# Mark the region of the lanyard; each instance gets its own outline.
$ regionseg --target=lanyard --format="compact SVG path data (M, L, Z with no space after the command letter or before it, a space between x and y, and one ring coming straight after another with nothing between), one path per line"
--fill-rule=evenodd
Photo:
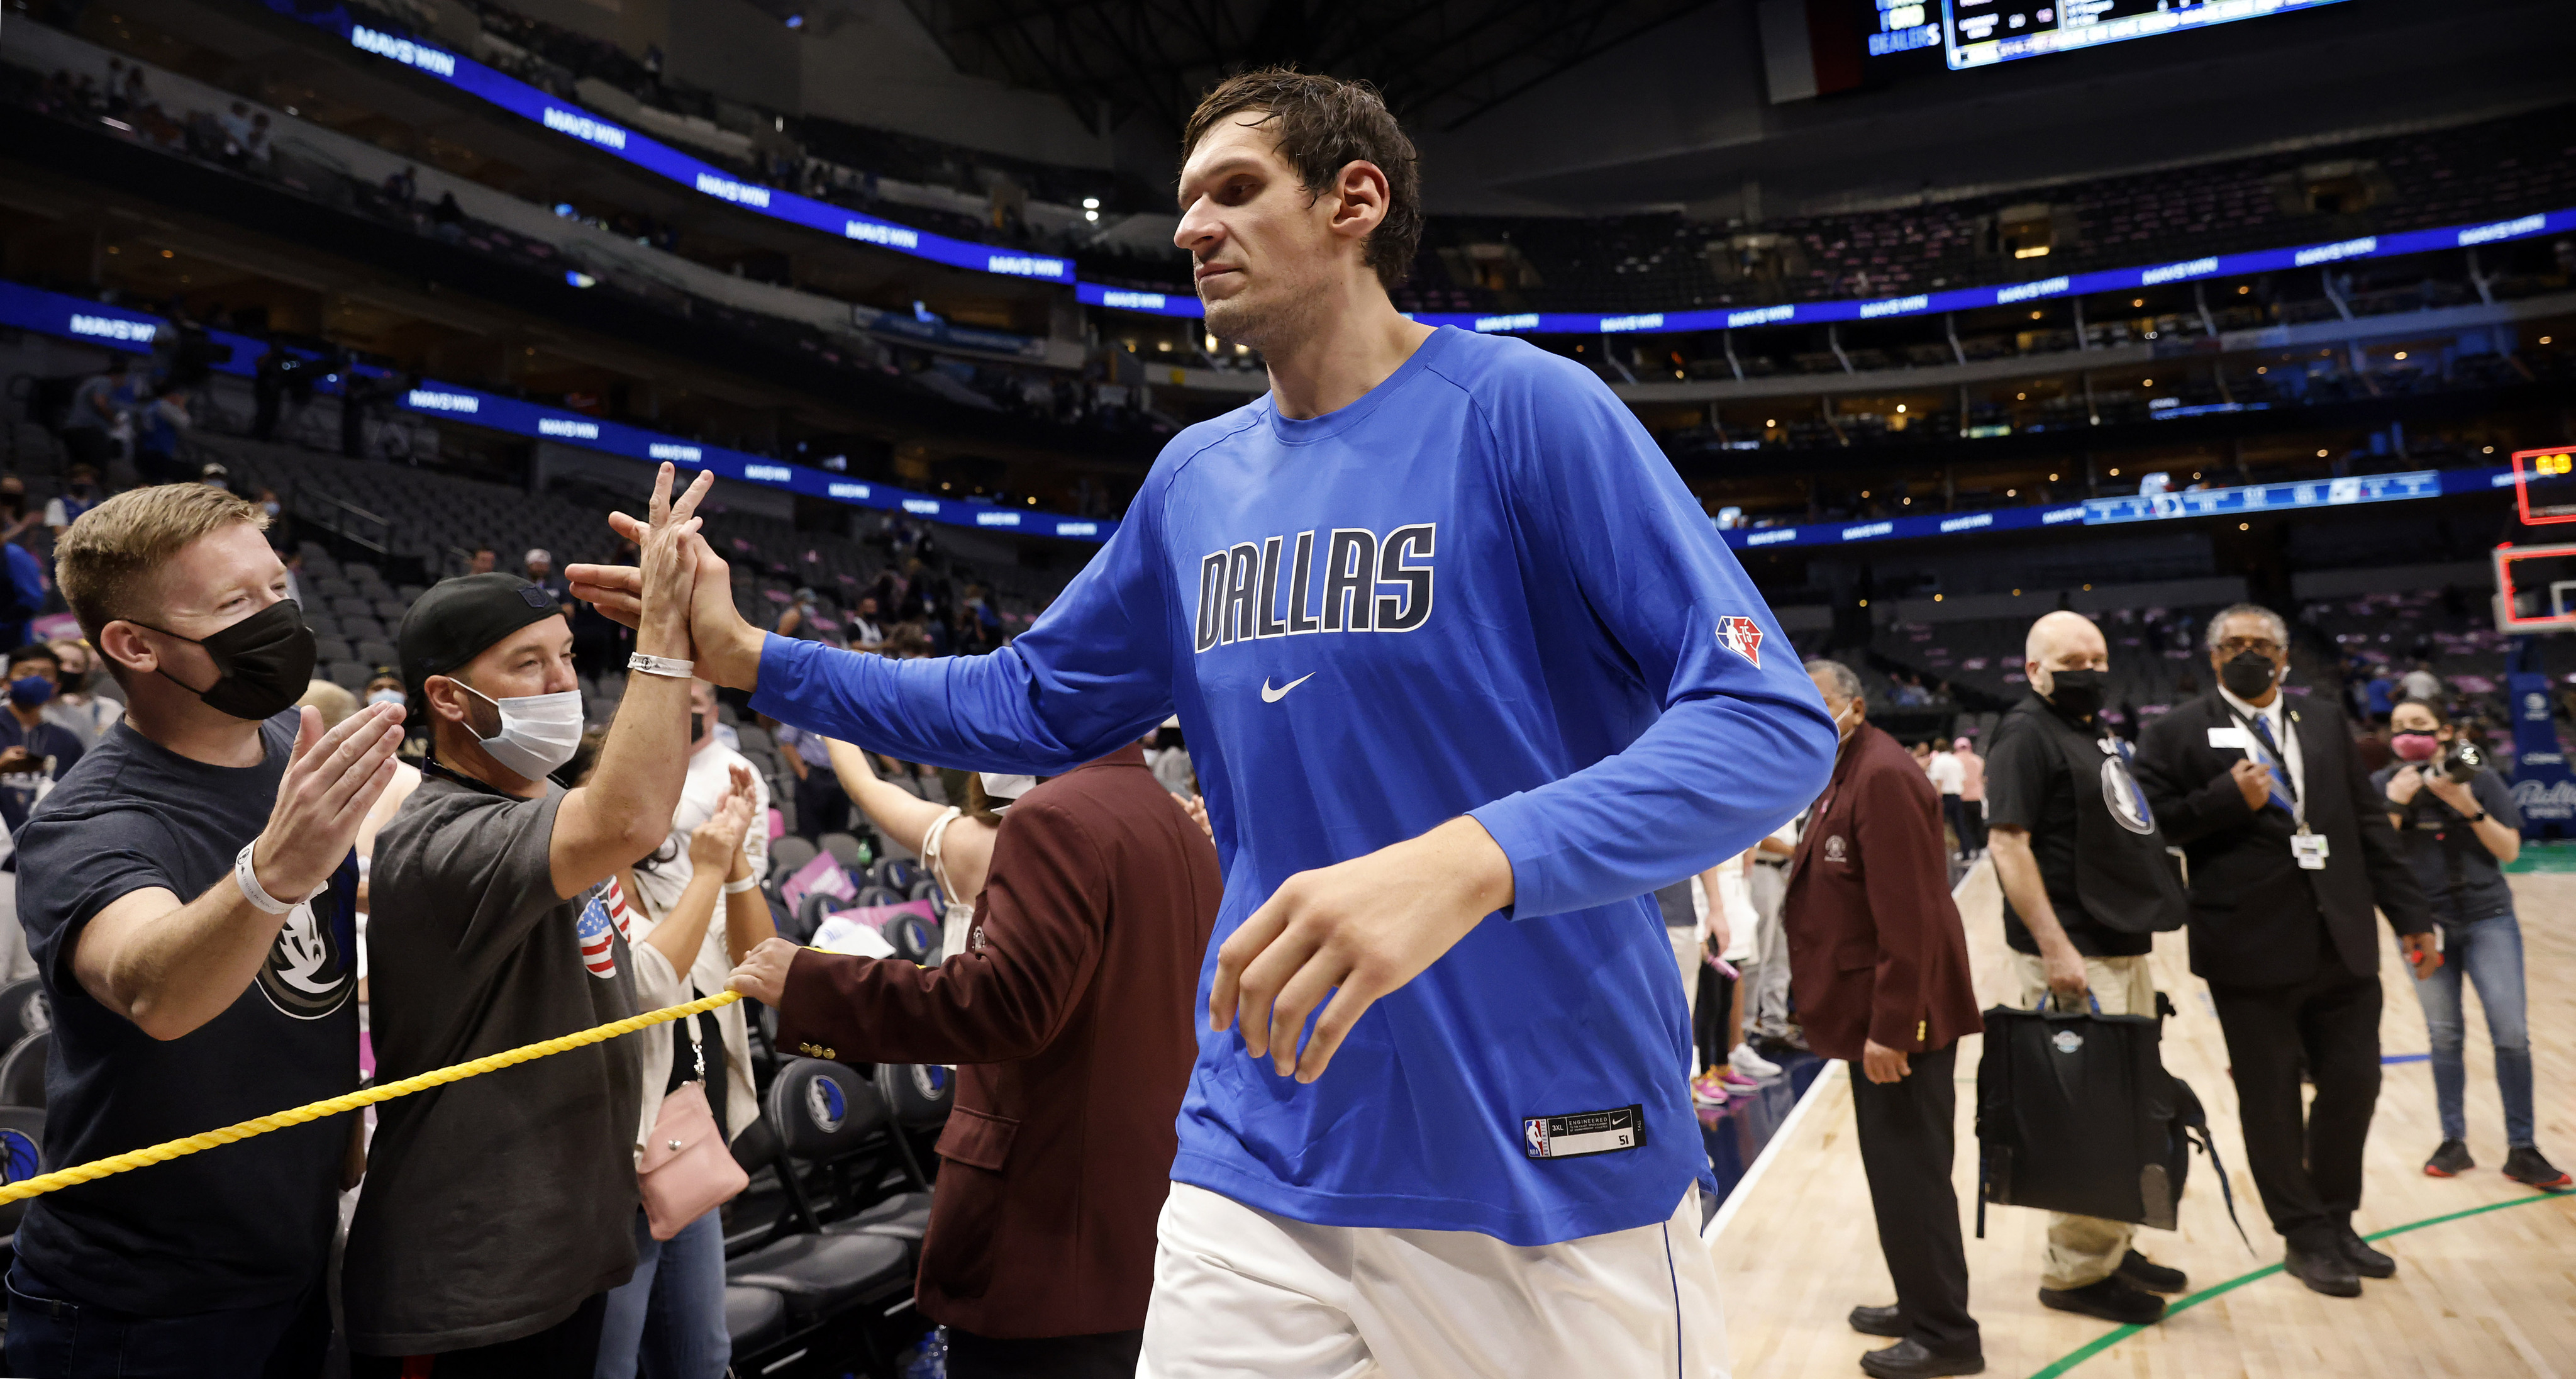
M2304 797L2286 760L2286 750L2271 739L2266 715L2261 731L2230 703L2222 702L2245 736L2249 759L2277 768L2270 799L2291 814L2298 832L2307 832L2304 820ZM2284 729L2289 730L2288 718L2284 715Z

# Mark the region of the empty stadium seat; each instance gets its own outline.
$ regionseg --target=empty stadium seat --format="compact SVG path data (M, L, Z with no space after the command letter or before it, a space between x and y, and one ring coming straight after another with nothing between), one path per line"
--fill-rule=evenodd
M868 1234L910 1242L916 1248L925 1235L933 1201L933 1194L925 1191L898 1194L850 1217L826 1226L826 1234Z
M910 1288L913 1243L900 1233L818 1230L813 1207L796 1175L798 1162L820 1162L846 1156L881 1138L892 1124L888 1108L872 1084L838 1062L791 1057L782 1063L764 1096L761 1123L736 1140L736 1155L749 1169L753 1158L767 1151L765 1167L777 1172L789 1203L767 1238L728 1262L728 1280L733 1286L771 1290L781 1296L789 1325L810 1325L850 1305L897 1295ZM759 1300L745 1299L747 1310Z
M904 1291L911 1285L905 1241L877 1234L793 1234L750 1252L728 1263L728 1282L732 1287L768 1289L780 1296L789 1322L808 1325L848 1306Z
M783 867L789 874L811 861L820 852L814 843L804 838L791 835L774 840L771 850L773 870Z
M942 934L939 927L918 915L906 913L897 915L886 921L882 931L893 946L897 957L923 965L937 965L942 944Z
M839 864L855 874L867 865L866 849L859 839L850 833L835 831L822 834L817 841L822 850L831 854Z
M50 1030L39 1030L19 1037L0 1058L0 1105L42 1109L46 1104L45 1066L50 1047Z
M947 1121L954 1099L956 1078L953 1070L941 1064L878 1064L871 1079L893 1122L902 1129L918 1131L937 1129Z
M733 1354L738 1357L753 1355L786 1337L791 1329L784 1295L771 1288L729 1285L724 1292L725 1319Z
M13 1044L24 1035L51 1029L50 1005L39 978L30 977L0 987L0 1047Z

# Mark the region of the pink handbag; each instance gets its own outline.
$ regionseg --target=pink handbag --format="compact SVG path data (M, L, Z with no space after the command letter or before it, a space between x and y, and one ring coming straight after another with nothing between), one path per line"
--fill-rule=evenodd
M705 1214L747 1188L748 1175L732 1155L707 1101L704 1060L701 1044L698 1062L699 1077L665 1096L638 1163L639 1189L653 1239L667 1241ZM685 1021L696 1044L696 1021Z

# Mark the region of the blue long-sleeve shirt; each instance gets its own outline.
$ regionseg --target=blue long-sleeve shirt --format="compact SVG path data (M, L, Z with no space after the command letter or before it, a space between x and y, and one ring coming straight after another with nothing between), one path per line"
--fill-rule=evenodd
M1672 952L1648 892L1732 856L1814 799L1830 769L1837 735L1766 605L1637 421L1588 371L1516 340L1441 329L1375 390L1331 415L1292 421L1265 399L1184 431L1166 447L1115 537L1024 636L992 656L901 662L769 638L754 708L917 761L1047 775L1106 754L1177 711L1205 792L1227 885L1197 997L1204 1010L1217 945L1291 874L1355 858L1472 813L1510 857L1516 899L1360 1020L1320 1080L1301 1086L1247 1055L1238 1030L1202 1033L1172 1176L1293 1219L1339 1225L1474 1230L1528 1246L1663 1221L1706 1162L1685 1082L1691 1037ZM1631 1123L1636 1144L1580 1157L1536 1154L1616 1142L1561 1137ZM1549 1118L1634 1109L1637 1117L1567 1125Z

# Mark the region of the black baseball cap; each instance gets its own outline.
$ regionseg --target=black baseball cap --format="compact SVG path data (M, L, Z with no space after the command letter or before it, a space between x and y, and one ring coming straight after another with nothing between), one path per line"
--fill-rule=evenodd
M510 634L547 618L561 616L560 605L545 589L519 576L496 572L446 579L426 590L407 610L397 635L401 675L410 691L418 696L430 675L450 674Z

